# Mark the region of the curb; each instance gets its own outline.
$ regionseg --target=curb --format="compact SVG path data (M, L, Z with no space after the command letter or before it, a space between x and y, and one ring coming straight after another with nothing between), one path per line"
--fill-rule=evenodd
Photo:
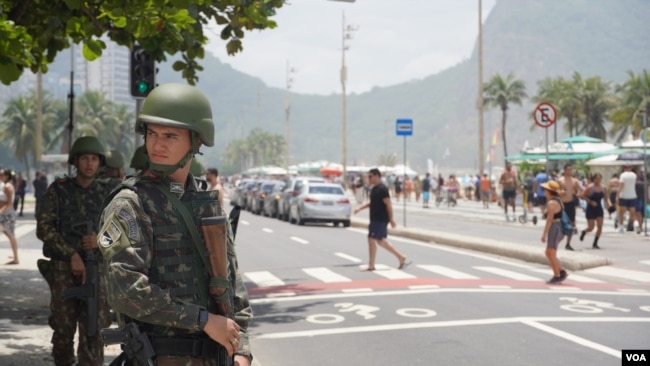
M417 228L392 228L388 227L388 234L423 241L466 249L493 254L539 264L548 265L548 261L545 255L543 247L536 247L528 245L499 241L478 237L469 236ZM611 264L611 261L605 257L584 253L579 253L562 251L558 253L558 258L567 270L577 271ZM367 228L369 221L352 217L351 220L351 226L362 228Z

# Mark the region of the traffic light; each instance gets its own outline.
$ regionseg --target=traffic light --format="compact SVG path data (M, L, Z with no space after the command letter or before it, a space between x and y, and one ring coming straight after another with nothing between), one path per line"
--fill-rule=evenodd
M136 45L131 52L130 67L131 95L135 97L146 97L155 86L155 76L156 72L154 60L153 59L142 46Z

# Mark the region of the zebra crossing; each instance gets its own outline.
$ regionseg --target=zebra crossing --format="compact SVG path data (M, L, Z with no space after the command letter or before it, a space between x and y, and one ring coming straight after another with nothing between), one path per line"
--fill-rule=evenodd
M434 263L414 264L402 270L386 265L377 263L374 271L363 271L363 265L348 267L335 266L335 269L324 267L297 268L272 271L243 271L244 281L252 296L282 296L295 295L303 289L307 292L326 291L356 292L395 287L414 289L428 288L473 287L485 289L504 289L541 288L575 290L603 290L624 291L637 290L635 286L624 285L602 278L608 274L605 266L593 277L583 271L579 273L570 273L569 278L561 285L550 285L545 282L551 274L550 269L528 265L518 265L512 268L495 265L475 265L460 269ZM642 283L638 291L649 291L647 284ZM627 273L628 278L639 279L638 273ZM335 253L340 257L352 258L341 253Z

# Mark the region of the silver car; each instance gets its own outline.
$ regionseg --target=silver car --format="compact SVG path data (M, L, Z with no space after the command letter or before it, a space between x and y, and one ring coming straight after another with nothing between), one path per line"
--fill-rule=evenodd
M302 225L306 222L331 222L336 226L340 223L345 227L349 227L352 208L348 197L340 184L324 183L316 183L308 182L302 186L298 194L292 202L289 209L290 222Z

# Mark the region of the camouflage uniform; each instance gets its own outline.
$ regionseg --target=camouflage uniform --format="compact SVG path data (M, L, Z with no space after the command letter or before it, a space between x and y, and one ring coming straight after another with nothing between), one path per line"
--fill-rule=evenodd
M80 186L74 178L63 178L55 181L48 187L42 199L36 216L37 222L37 237L43 241L43 251L45 256L51 259L52 272L48 280L51 291L49 326L54 330L52 338L54 360L56 365L75 365L74 336L78 325L79 329L78 356L77 365L103 365L103 344L99 335L91 340L86 337L86 305L82 300L76 299L64 300L63 291L69 287L81 285L81 278L71 273L70 261L73 254L78 252L84 259L84 252L80 237L72 231L72 225L89 219L92 223L93 231L98 233L98 220L103 199L109 193L107 185L96 180L87 188ZM109 326L111 320L104 289L99 286L98 328ZM95 249L95 258L99 258L99 273L102 278L101 254Z
M224 215L215 192L203 191L192 175L188 174L184 193L182 187L178 193L168 179L146 171L135 177L128 179L107 205L101 217L101 227L98 242L105 259L108 300L114 310L120 314L119 319L122 326L125 321L133 321L153 339L158 365L195 365L218 366L226 355L225 350L221 345L211 340L199 327L198 318L200 309L211 309L212 302L207 294L207 281L210 276L191 237L190 233L177 208L171 203L162 190L174 192L190 213L198 228L200 218ZM238 354L251 357L247 328L252 316L248 295L238 268L232 233L228 239L228 266L231 297L236 322L241 327ZM167 345L198 340L210 345L219 355L211 354L203 357L181 356L169 356L166 347L156 347L156 343ZM123 188L131 186L136 189Z

